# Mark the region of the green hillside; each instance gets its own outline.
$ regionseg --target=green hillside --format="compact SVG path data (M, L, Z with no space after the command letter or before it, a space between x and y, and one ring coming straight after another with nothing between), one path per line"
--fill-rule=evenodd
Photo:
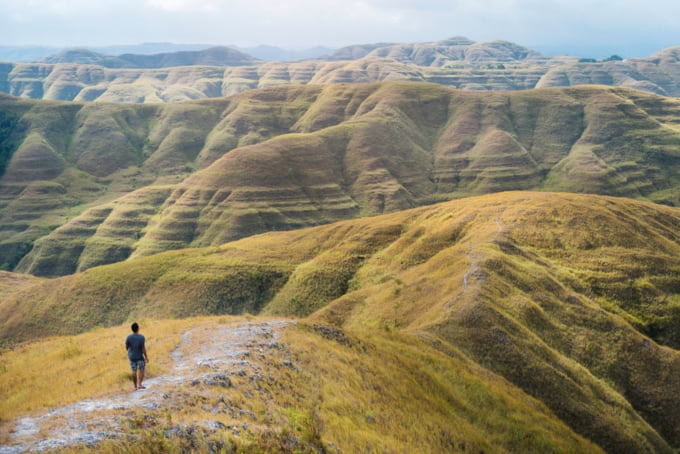
M466 396L497 376L538 402L536 419L514 420L529 444L527 450L581 451L585 448L533 444L543 406L571 430L609 452L671 452L679 447L680 368L678 318L680 258L680 209L641 201L582 194L527 192L508 192L462 199L409 210L286 232L271 232L215 247L166 252L113 265L97 267L70 276L22 284L0 301L0 334L7 342L53 335L73 335L98 327L114 326L132 319L163 319L214 314L253 314L301 317L306 325L335 327L321 330L330 340L346 337L375 346L336 369L332 358L323 369L312 368L321 383L341 370L374 367L382 356L388 369L431 372L414 380L425 385L425 396L442 396L443 376L448 386L460 387L460 366L474 371ZM503 412L505 388L478 398ZM318 339L301 341L303 351L310 341L322 352L329 347ZM400 406L397 392L386 400ZM493 427L473 418L472 426ZM414 351L432 351L429 360ZM521 447L498 444L515 453ZM377 381L394 392L386 378ZM403 366L389 366L394 359ZM565 441L571 436L555 435Z
M262 232L293 229L363 216L391 212L451 199L510 190L566 191L628 197L672 205L680 205L680 101L623 89L588 87L511 92L477 92L453 90L436 84L408 83L293 85L246 92L232 97L184 103L148 105L42 102L0 98L0 156L5 170L0 181L0 255L2 268L42 276L60 276L165 250L212 246Z

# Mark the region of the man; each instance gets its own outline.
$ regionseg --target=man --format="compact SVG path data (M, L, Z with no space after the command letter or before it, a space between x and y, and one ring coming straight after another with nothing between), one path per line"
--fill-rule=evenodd
M143 383L145 366L149 361L145 346L145 337L139 333L139 326L137 322L134 322L131 327L133 333L127 336L126 341L126 347L132 371L132 378L135 390L144 389Z

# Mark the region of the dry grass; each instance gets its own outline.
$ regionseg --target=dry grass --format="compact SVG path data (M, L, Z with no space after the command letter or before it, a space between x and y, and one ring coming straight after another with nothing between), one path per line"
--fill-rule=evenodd
M247 359L258 373L243 375L236 370L229 370L230 388L187 386L168 391L170 405L167 409L126 411L124 433L129 430L138 441L132 443L122 440L105 442L97 451L110 452L132 449L148 452L192 447L201 451L220 446L243 452L317 452L321 446L331 452L546 452L598 452L598 448L574 433L545 407L499 377L484 371L454 348L446 354L413 337L380 332L360 335L325 325L303 323L286 329L276 349L268 350L266 356L257 356L257 346L253 346ZM22 346L3 354L4 373L0 377L2 421L88 398L129 392L127 361L121 348L126 326L111 329L102 329L71 338L62 337ZM176 347L185 330L192 329L191 343L182 347L189 352L211 343L213 330L234 327L246 320L220 317L173 321L141 320L152 360L149 371L152 377L167 373L171 363L170 352ZM198 427L207 420L226 428L215 432L192 431L180 436L159 436L173 427ZM236 438L230 428L248 426ZM52 364L45 375L45 363Z
M449 357L410 336L373 334L358 337L339 335L328 327L322 336L296 333L295 344L309 346L299 354L302 370L310 372L308 396L313 397L325 440L352 451L437 452L477 452L493 450L505 450L509 452L524 452L596 450L555 420L548 410L520 393L502 379L486 374L457 351L449 351Z
M253 289L259 287L266 314L309 316L309 322L332 325L357 341L374 346L375 351L335 350L309 339L289 342L300 358L308 358L308 369L321 368L314 376L277 378L313 401L334 402L323 426L329 430L339 420L331 438L344 439L343 430L360 432L358 414L375 418L396 402L411 413L419 410L399 400L400 391L427 402L445 420L459 414L411 385L423 380L421 373L433 374L426 361L409 352L412 347L441 359L441 373L461 374L465 363L504 378L507 385L545 406L574 432L609 451L633 450L666 451L679 443L676 421L680 392L678 380L677 321L678 291L673 279L679 268L678 209L622 199L579 195L528 192L499 194L439 204L393 214L294 231L256 236L218 247L164 253L118 265L99 267L73 277L44 281L3 300L15 304L2 328L23 336L36 326L54 330L81 313L82 324L68 327L82 329L102 314L135 314L152 319L171 313L181 317L206 308L195 304L220 301L221 307L235 307L236 299L255 301ZM305 400L307 406L290 408L294 397L263 385L280 403L272 407L284 415L291 411L307 421L316 421L318 405ZM357 413L346 420L334 415L347 413L339 396L357 387L362 393L385 393L386 401L364 395L357 397ZM498 396L513 393L497 383L477 386L496 407ZM513 431L492 417L472 416L463 418L478 432L480 421L492 420L496 432ZM362 391L359 381L372 374L390 385ZM397 381L386 371L419 370L404 377L410 385ZM345 391L323 390L323 381L334 381L333 373L339 376L336 386ZM526 431L530 416L515 415L517 426ZM414 337L427 339L431 346L409 347ZM444 380L437 379L433 390L453 398L454 390L437 390ZM540 445L544 436L533 433L531 447ZM265 407L246 407L250 412L268 412ZM374 434L370 429L361 442L369 443ZM53 307L50 297L67 303ZM395 445L411 441L396 437ZM271 421L281 422L280 416L271 415ZM487 433L478 439L494 439Z
M128 324L112 328L101 328L76 336L53 338L21 344L2 351L0 358L0 388L2 395L0 406L0 420L6 422L25 414L35 414L51 408L91 398L129 391L132 387L124 340L130 332ZM147 348L150 360L147 377L167 373L172 364L170 353L179 343L183 332L202 320L169 320L157 321L140 319L141 333L147 337Z

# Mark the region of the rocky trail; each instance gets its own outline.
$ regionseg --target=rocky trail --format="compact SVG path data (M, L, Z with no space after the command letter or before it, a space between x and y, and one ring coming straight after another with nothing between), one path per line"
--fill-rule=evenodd
M42 415L21 418L15 421L8 441L0 449L0 454L10 454L48 451L82 444L93 446L104 440L119 437L124 433L123 426L137 410L167 410L178 404L176 397L177 389L190 389L198 385L227 388L232 386L232 377L262 377L265 355L272 350L283 351L286 347L279 342L280 330L294 322L286 320L269 320L222 325L211 323L197 326L184 333L183 340L172 354L174 365L170 374L149 378L144 381L145 389L99 399L87 400L54 409ZM224 429L218 421L202 421L204 430ZM232 413L243 416L246 421L249 411L240 409L229 408ZM235 433L247 426L245 421L241 427L229 428ZM294 367L290 361L283 361L282 366Z

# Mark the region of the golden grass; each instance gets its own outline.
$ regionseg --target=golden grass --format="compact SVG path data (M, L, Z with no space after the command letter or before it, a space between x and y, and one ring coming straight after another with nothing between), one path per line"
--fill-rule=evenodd
M353 332L343 344L344 337L330 342L319 336L296 331L295 344L307 346L299 358L310 378L302 381L312 388L307 393L315 399L324 439L351 451L436 452L502 451L527 452L597 450L555 419L550 412L503 380L480 369L457 351L452 356L446 356L410 336L374 333L356 337Z
M270 414L265 398L253 400L237 392L234 403L286 427L305 421L310 434L339 425L332 437L342 441L352 433L364 433L361 443L370 444L375 432L361 423L360 414L372 421L389 409L388 401L417 412L388 389L404 390L436 407L438 418L448 419L460 414L413 386L433 374L409 352L411 337L434 336L439 353L420 344L419 350L438 357L442 352L503 377L513 386L540 402L580 435L598 443L604 450L664 450L678 442L671 422L677 414L680 390L673 376L680 372L677 351L672 349L678 341L678 291L673 278L679 271L678 209L622 199L568 194L524 192L498 194L446 203L383 216L299 230L261 235L216 247L164 253L118 265L95 268L74 277L43 281L25 291L2 328L31 328L42 315L49 316L45 328L60 327L54 320L80 314L84 323L102 314L137 314L153 319L170 311L204 310L210 304L248 295L247 290L261 285L270 291L266 314L309 316L308 322L330 324L375 347L375 353L331 349L312 340L290 341L298 355L322 371L304 377L272 365L276 382L286 384L287 393L269 384L260 385L276 403ZM515 415L517 426L512 430L490 416L467 416L462 420L478 431L481 420L505 435L515 429L525 432L530 416ZM481 387L492 406L508 406L498 384ZM411 385L397 382L386 371L419 369L406 377ZM361 388L369 373L390 385L373 389ZM351 417L340 396L359 390ZM324 390L323 383L336 371L340 391ZM461 363L447 362L440 370L460 375ZM292 389L318 403L300 407L300 395L289 395ZM398 435L411 422L404 413L401 425L390 428ZM455 391L438 389L444 380L437 379L432 388L451 397ZM543 437L536 433L528 437L532 446L541 445ZM50 297L71 304L51 307ZM318 408L332 401L327 417ZM371 394L378 391L390 396L383 401ZM395 445L410 441L395 435ZM494 439L489 433L478 439ZM646 360L659 368L644 366ZM655 371L669 371L660 377Z
M115 452L134 448L146 452L190 446L206 448L212 443L238 448L238 452L278 452L293 449L297 452L317 452L321 445L331 452L456 452L599 452L598 448L576 434L542 405L501 378L476 365L451 345L447 355L412 336L378 332L354 333L323 325L302 323L285 329L277 347L259 358L254 345L247 360L259 373L242 375L229 369L232 384L228 389L185 385L171 391L167 409L126 412L127 428L139 441L132 443L122 440L106 442L96 451ZM0 380L1 416L3 423L25 414L39 414L47 409L85 399L130 392L128 365L122 344L128 331L126 325L71 337L60 337L24 345L3 353ZM171 351L177 346L185 330L192 329L191 343L183 346L188 352L210 343L214 330L235 327L242 323L266 321L262 319L215 317L173 321L140 320L142 331L147 337L150 357L149 378L169 373ZM235 437L228 428L211 434L196 432L187 439L159 436L172 427L191 427L205 421L216 421L227 427L241 427L246 417L248 428ZM194 370L198 374L214 371Z
M34 414L50 408L92 398L128 391L132 389L129 365L125 348L125 338L131 332L128 324L110 328L99 328L77 336L57 337L22 344L3 350L0 356L0 421L8 421L25 414ZM176 348L184 331L203 320L197 319L156 321L140 319L140 332L146 336L150 362L146 373L148 378L169 372L172 363L169 353Z

